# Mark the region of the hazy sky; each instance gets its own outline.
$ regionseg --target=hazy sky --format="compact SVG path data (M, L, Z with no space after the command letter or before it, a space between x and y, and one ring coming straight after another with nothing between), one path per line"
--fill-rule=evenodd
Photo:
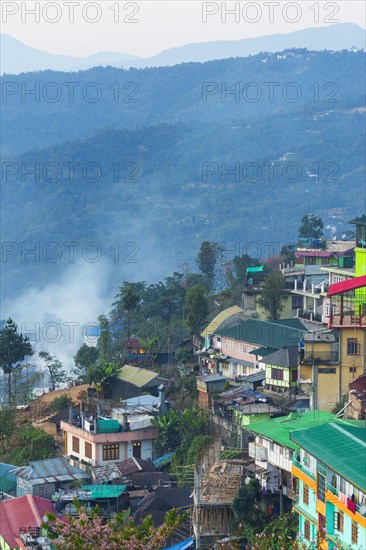
M51 52L76 56L86 56L99 51L109 51L122 52L138 56L149 57L165 49L194 42L248 38L277 33L287 33L310 27L317 27L338 22L352 22L365 27L366 10L364 0L344 0L335 2L306 0L290 1L278 1L204 2L197 0L149 0L132 2L113 0L101 0L94 2L87 0L71 0L11 1L1 0L1 32L11 35L34 47Z

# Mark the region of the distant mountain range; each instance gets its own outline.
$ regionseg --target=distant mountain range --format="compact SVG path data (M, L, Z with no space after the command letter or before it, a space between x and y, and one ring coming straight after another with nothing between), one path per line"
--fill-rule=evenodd
M37 84L42 90L50 82L62 89L65 81L77 82L80 90L92 81L101 89L101 99L98 103L87 102L79 92L71 103L66 93L56 103L13 94L2 105L1 137L3 162L1 233L4 243L9 243L9 256L2 264L4 296L13 297L33 285L38 288L55 279L69 266L66 243L78 243L75 256L89 243L99 243L105 258L112 261L116 242L120 245L119 263L113 266L110 288L117 289L123 280L154 280L181 266L184 261L192 262L201 242L205 240L225 243L228 260L240 251L248 254L268 255L271 245L276 253L295 236L303 213L315 212L340 231L347 229L347 220L364 213L365 143L364 52L313 52L298 49L241 58L126 71L114 68L94 68L74 76L59 72L30 73L11 77L12 85L34 90ZM261 100L254 103L242 96L239 102L231 96L224 102L219 91L221 82L231 89L237 81L245 91L245 83L255 83L262 92ZM294 83L301 92L299 101L289 101L284 93L289 83ZM202 102L202 86L204 82L218 83L216 93ZM134 84L136 103L123 102L126 82ZM278 83L273 102L269 98L266 83ZM40 247L39 258L22 253L25 246L30 250ZM60 261L52 261L56 243L61 249ZM117 103L112 92L118 86L123 95Z
M97 66L110 66L118 68L172 66L180 63L195 62L203 62L234 57L244 57L262 52L275 52L290 48L303 48L320 51L324 49L338 51L345 49L365 49L366 39L366 31L356 24L346 23L317 28L311 28L286 34L277 34L248 39L189 44L179 47L168 49L150 58L139 58L124 53L106 52L100 52L88 57L78 58L69 56L52 54L32 47L6 34L1 34L1 74L18 74L25 72L46 70L65 71L76 71L83 70Z

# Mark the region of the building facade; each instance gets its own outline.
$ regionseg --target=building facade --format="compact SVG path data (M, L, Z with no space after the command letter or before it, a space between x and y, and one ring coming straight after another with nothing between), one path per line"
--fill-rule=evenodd
M296 481L298 494L294 508L299 518L298 538L306 547L314 548L317 543L322 550L337 548L344 548L358 550L364 549L366 544L366 508L365 504L366 484L365 454L366 444L366 430L362 422L354 425L337 421L304 430L291 432L290 438L297 446L292 462L292 474Z

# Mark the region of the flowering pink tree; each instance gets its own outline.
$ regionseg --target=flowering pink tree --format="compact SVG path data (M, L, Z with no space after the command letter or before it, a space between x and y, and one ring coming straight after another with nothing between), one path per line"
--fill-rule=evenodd
M98 515L98 510L94 509L89 517L81 505L75 502L78 512L78 517L69 517L69 524L64 523L52 514L47 514L47 521L44 525L47 529L50 536L56 538L53 542L56 548L62 550L157 550L162 548L169 537L186 516L185 514L179 514L177 510L170 510L166 515L163 525L157 528L153 524L151 517L146 517L140 525L134 525L131 519L127 523L125 513L118 514L111 519L105 520Z

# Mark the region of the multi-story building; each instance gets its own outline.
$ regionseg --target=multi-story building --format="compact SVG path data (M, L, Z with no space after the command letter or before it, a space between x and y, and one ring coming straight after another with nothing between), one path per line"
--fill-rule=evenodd
M298 387L300 393L308 396L310 403L310 408L330 411L342 397L342 390L340 384L342 377L339 353L338 340L334 331L323 328L304 335L304 350L300 360L298 376Z
M294 412L287 416L278 417L267 421L250 424L246 428L255 434L255 441L249 443L249 456L255 459L256 475L263 489L269 492L280 492L280 507L281 511L290 509L296 497L296 484L291 476L293 455L296 449L296 445L290 438L290 433L295 430L305 429L334 420L336 415L315 410L306 412L301 414Z
M303 275L299 283L299 277L295 278L291 290L293 305L297 305L299 317L321 322L326 294L326 291L330 283L329 278L328 271L333 269L336 271L343 268L349 268L352 272L353 264L353 255L354 241L335 241L331 240L327 241L319 239L304 239L295 250L295 266L290 269L286 268L282 270L285 277L291 279L293 274L298 270Z
M285 347L269 355L263 359L265 366L265 379L266 387L272 391L283 392L292 392L297 388L299 353L299 345L293 345L291 346Z
M92 416L84 414L80 418L60 422L64 437L64 453L70 462L83 468L93 466L99 466L109 464L113 462L120 462L133 456L137 458L152 459L153 442L158 436L157 429L151 425L151 420L155 417L150 413L128 414L115 408L112 412L113 418L106 418L98 415Z
M224 325L213 334L211 352L207 359L208 365L225 376L232 379L251 374L265 369L265 357L282 348L298 344L307 329L300 320L292 318L278 321L264 321L256 319L248 319L228 328Z
M337 421L320 425L304 430L298 430L290 432L290 438L297 447L292 460L292 474L296 481L298 495L294 508L299 517L299 527L298 538L308 548L319 547L323 550L338 548L360 550L366 548L366 507L365 503L366 489L366 430L362 421Z
M329 288L328 295L331 300L331 313L329 321L329 326L338 330L339 336L339 346L340 362L342 366L343 379L340 384L342 391L342 395L348 394L348 385L366 371L366 275L362 275L349 280L334 284Z

